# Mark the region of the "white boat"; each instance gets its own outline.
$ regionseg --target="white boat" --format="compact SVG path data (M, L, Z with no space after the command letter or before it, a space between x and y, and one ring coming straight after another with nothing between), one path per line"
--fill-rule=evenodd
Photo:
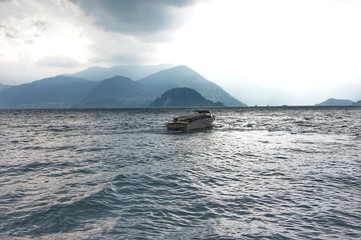
M198 129L202 129L212 127L212 124L215 119L215 116L208 110L196 110L193 114L185 115L174 118L172 122L167 123L166 126L168 130L179 131L188 131Z

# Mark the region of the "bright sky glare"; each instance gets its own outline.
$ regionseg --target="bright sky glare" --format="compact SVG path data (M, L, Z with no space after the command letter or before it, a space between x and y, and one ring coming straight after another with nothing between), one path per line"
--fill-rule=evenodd
M201 0L197 1L185 0L174 1L170 0L149 1L141 0L132 1L66 0L48 1L2 0L0 4L0 83L16 84L65 73L75 72L91 66L111 66L125 64L156 64L164 62L187 65L217 84L242 101L250 105L257 104L314 104L331 97L348 99L356 101L361 99L361 0Z

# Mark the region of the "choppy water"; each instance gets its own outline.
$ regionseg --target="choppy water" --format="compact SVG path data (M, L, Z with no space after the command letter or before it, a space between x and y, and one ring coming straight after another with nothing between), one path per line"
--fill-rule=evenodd
M215 109L216 121L213 129L188 133L170 133L165 130L164 123L187 110L18 110L0 111L0 239L21 239L33 238L46 239L361 239L361 108L243 108L238 109Z

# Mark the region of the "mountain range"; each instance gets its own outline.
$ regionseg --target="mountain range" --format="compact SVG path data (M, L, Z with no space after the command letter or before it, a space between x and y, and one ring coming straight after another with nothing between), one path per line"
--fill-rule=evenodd
M194 89L206 99L213 102L220 102L227 106L246 106L245 104L234 98L216 84L207 80L193 70L185 66L178 66L164 69L137 80L136 81L126 76L112 76L103 80L97 80L103 76L108 76L114 73L114 69L122 69L122 71L135 72L137 68L141 69L141 66L134 66L130 68L125 67L104 69L91 68L71 75L61 75L11 87L6 87L0 91L0 108L122 108L149 107L156 98L161 96L165 92L173 88L180 88L185 87ZM139 71L138 77L147 72L153 72L160 68L165 68L164 64L151 67L147 67ZM89 79L79 78L81 76L90 78ZM97 73L91 78L92 73Z

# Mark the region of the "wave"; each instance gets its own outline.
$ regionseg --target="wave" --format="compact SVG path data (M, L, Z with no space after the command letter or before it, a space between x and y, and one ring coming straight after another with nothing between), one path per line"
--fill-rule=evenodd
M269 110L247 109L215 109L216 121L212 129L187 133L176 133L167 131L164 125L166 121L184 110L110 111L65 111L17 112L16 119L11 112L0 112L0 131L1 135L0 152L0 238L41 239L78 238L82 239L149 238L251 239L255 238L298 239L360 238L361 213L358 208L360 179L360 111L355 109L291 109L283 108Z

